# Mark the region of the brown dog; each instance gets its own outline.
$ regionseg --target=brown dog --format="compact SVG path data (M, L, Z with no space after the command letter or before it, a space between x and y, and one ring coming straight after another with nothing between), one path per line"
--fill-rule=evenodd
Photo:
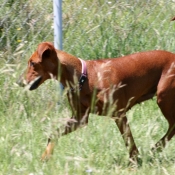
M157 102L164 116L167 120L169 125L168 131L156 145L156 147L165 146L165 141L171 139L175 133L175 80L175 54L165 51L160 50L144 52L133 54L119 58L107 59L94 61L92 60L84 61L63 51L56 50L52 44L47 42L42 42L38 47L29 60L27 70L24 78L21 78L20 83L22 86L29 85L29 89L33 90L37 88L46 80L52 77L59 80L63 85L65 87L71 88L68 92L68 97L73 114L73 117L68 121L64 132L59 135L67 134L75 130L82 125L88 123L88 116L90 112L94 112L100 115L108 115L115 119L115 121L123 137L126 146L129 147L129 154L132 159L137 157L138 151L136 146L126 118L126 113L130 108L136 104L152 98L156 93L157 97ZM49 138L46 150L42 156L42 159L48 158L52 152L53 148L53 143L50 138Z

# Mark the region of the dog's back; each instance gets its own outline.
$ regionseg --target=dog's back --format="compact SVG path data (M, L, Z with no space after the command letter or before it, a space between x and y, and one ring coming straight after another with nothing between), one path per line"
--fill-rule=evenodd
M100 100L104 101L105 95L102 97L101 91L104 89L115 86L117 90L114 94L114 99L117 99L119 104L123 104L120 108L124 108L128 102L128 100L132 98L132 102L130 102L130 107L137 103L147 100L151 98L155 95L159 81L162 76L167 76L169 70L171 69L172 65L175 61L175 55L166 51L158 50L156 51L141 52L118 58L100 60L96 61L91 61L87 62L89 83L93 87L92 89L96 88L100 94L99 96ZM120 85L120 88L117 86Z

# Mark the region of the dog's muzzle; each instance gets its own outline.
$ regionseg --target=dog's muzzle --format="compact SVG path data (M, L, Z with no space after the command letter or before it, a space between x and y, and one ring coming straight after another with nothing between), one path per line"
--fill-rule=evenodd
M25 87L25 89L32 90L36 89L39 85L42 79L42 76L40 76L34 79L34 80L29 83L27 83L25 79L22 77L19 78L19 81L18 79L16 83L20 86L23 87Z
M42 79L42 77L40 76L38 77L27 85L29 90L33 90L37 88L39 85Z

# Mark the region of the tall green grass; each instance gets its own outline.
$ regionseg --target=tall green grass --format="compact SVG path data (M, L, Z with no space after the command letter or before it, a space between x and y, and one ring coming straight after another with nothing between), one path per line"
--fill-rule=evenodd
M109 3L106 1L92 0L80 3L81 1L77 0L73 3L70 3L70 1L66 1L63 3L64 9L63 7L64 27L64 50L68 51L85 59L114 57L117 57L135 52L146 50L160 49L164 49L172 51L174 50L173 37L174 39L174 23L169 21L174 15L173 13L174 3L161 1L157 0L151 1L138 1L136 2L132 0L130 1L112 1Z
M134 166L129 168L128 163L128 153L118 129L113 121L109 118L91 114L88 126L59 139L52 157L48 162L41 162L40 157L46 146L48 136L52 133L61 125L63 121L71 115L66 96L61 97L59 93L59 86L57 82L51 80L46 82L37 90L30 92L26 91L15 84L17 78L27 64L27 59L35 49L38 43L42 41L47 32L47 27L38 37L37 33L29 36L29 42L19 49L14 48L13 53L3 52L6 59L1 59L0 64L0 171L0 175L16 175L20 174L29 175L60 175L66 174L73 175L85 175L128 174L135 175L146 174L153 175L158 174L162 175L167 174L173 175L175 167L175 139L172 139L162 152L154 154L149 150L165 133L167 129L167 123L156 104L156 98L136 106L130 110L127 114L131 128L143 162L141 167ZM100 0L83 1L78 0L74 1L63 1L64 37L64 50L75 55L85 59L115 57L131 53L140 51L157 49L174 50L174 37L175 25L169 21L173 15L174 3L159 1L124 1L114 1L110 4ZM6 60L12 56L14 61L7 65ZM36 35L37 38L33 44L32 37ZM17 52L21 50L24 51L22 55ZM30 42L30 49L27 49ZM13 32L16 34L16 28ZM22 36L20 32L18 36ZM12 44L16 47L15 43Z

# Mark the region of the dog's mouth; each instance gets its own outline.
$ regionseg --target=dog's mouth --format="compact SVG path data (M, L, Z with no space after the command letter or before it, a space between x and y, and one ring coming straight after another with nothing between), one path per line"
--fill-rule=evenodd
M27 85L29 90L35 90L39 85L42 79L42 76L40 76L38 77Z

